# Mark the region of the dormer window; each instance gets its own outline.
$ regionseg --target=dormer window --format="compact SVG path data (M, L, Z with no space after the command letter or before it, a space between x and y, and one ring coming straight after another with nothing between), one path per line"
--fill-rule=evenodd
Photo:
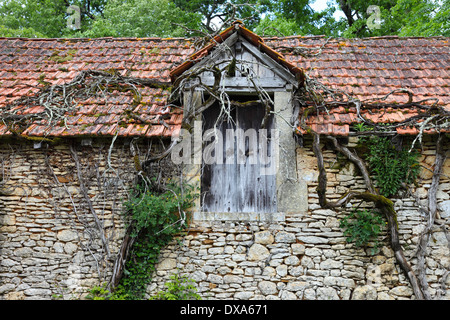
M199 172L201 197L194 214L194 220L283 220L285 212L299 211L298 202L291 199L300 199L295 166L295 144L292 127L289 123L293 113L291 97L293 92L298 86L302 71L289 63L279 54L266 46L261 38L239 24L235 24L216 37L209 45L192 55L190 59L171 72L172 80L177 84L182 83L184 95L184 117L190 121L201 122L202 147L200 160L195 163L198 167L194 170L190 167L189 172ZM219 101L219 97L226 96L227 102ZM216 96L215 101L211 103L211 96ZM238 103L229 103L230 100Z

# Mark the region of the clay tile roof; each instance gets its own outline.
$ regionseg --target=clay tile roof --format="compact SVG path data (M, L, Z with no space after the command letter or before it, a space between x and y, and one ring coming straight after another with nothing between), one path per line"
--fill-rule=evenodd
M394 91L397 91L382 102L396 104L408 103L409 96L400 90L405 88L414 94L413 102L429 99L430 104L438 100L438 105L450 112L450 38L440 37L418 38L410 38L391 36L356 39L327 39L321 36L311 37L296 37L272 38L265 39L265 43L276 51L283 53L287 61L305 70L309 77L316 78L323 84L333 89L345 91L361 101L376 101ZM349 125L358 121L355 108L338 107L324 112L318 115L314 114L308 117L307 124L318 126L320 133L336 135L348 135L350 129ZM398 123L418 114L416 110L407 108L397 109L361 110L362 115L375 123ZM417 134L417 129L406 126L396 130L400 134ZM442 131L450 132L450 128L446 127ZM301 134L306 132L299 127Z
M69 39L26 39L0 38L0 108L3 108L22 97L36 95L43 87L69 83L83 71L93 70L118 72L121 76L137 77L170 84L169 72L185 60L193 51L189 39L129 38ZM67 115L65 124L61 122L50 127L47 123L36 121L23 130L20 134L30 136L111 136L117 134L121 136L150 136L169 135L181 125L182 111L178 108L166 108L167 100L170 93L169 89L136 85L141 97L137 104L132 91L109 90L106 98L100 94L89 99L77 100L74 110ZM42 107L34 105L22 108L21 114L30 114L42 112ZM0 136L11 134L6 125L0 121ZM130 111L146 122L144 124L135 117L129 116Z
M377 99L396 89L406 88L413 92L416 100L434 98L450 112L450 38L437 37L423 38L382 37L359 39L328 39L318 36L301 36L261 38L237 22L216 37L215 42L223 41L235 30L265 53L297 75L302 75L304 70L311 77L332 88L343 90L360 100ZM113 71L123 76L142 78L170 84L176 77L193 65L198 58L207 55L214 46L214 41L198 51L194 51L192 39L125 38L71 39L44 39L0 38L0 108L5 108L24 96L34 96L44 87L68 83L86 70ZM121 136L168 136L179 131L183 115L180 108L166 107L170 89L136 85L142 97L137 102L131 91L116 90L105 99L100 95L88 99L76 101L75 109L68 114L66 122L51 127L44 121L33 121L20 134L32 136L109 136L117 134ZM337 107L327 113L311 115L307 120L318 132L339 135L348 135L352 125L358 121L354 108ZM365 115L376 123L399 122L414 114L414 110L398 109L379 112L365 111ZM42 111L42 107L36 104L20 108L22 114L36 114ZM386 101L403 103L408 101L408 95L399 92L390 96ZM0 121L0 136L12 134L4 122ZM414 133L411 128L405 127L397 130L403 134ZM129 117L131 111L135 116Z

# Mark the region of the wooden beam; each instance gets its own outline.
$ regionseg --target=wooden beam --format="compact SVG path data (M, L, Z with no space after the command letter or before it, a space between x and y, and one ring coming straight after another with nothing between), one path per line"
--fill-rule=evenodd
M257 58L263 62L267 67L279 76L286 81L290 83L294 86L297 86L297 82L294 75L292 74L280 64L262 52L257 48L251 44L244 40L242 42L243 47L246 49Z
M238 34L236 33L227 38L223 43L218 44L214 50L208 56L204 58L195 65L192 69L193 70L198 70L205 66L205 65L214 64L216 63L218 59L224 60L224 58L220 56L223 55L226 50L225 47L232 48L238 39ZM228 59L232 59L232 55L230 55ZM228 54L232 52L227 52Z
M225 88L240 88L248 90L254 90L254 86L252 82L246 77L228 77L224 76L221 81L221 86L225 86ZM270 88L285 88L286 84L286 81L282 79L274 77L268 78L254 78L253 80L256 85L260 86L265 89ZM208 86L212 86L214 82L214 77L201 77L203 83Z

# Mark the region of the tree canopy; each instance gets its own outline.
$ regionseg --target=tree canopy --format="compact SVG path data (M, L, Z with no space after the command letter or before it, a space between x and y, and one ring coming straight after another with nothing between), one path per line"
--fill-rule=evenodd
M411 36L450 36L450 0L328 0L326 9L314 11L313 6L316 0L135 0L2 0L0 4L0 37L45 37L54 38L87 37L91 38L108 36L117 37L172 37L210 34L216 32L236 19L243 20L247 28L265 36L296 35L321 35L350 38L388 35Z

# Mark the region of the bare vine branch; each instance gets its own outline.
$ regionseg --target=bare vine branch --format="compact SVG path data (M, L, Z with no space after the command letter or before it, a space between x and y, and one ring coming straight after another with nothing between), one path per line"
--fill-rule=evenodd
M431 185L428 192L428 215L425 227L420 236L416 253L418 260L418 277L424 292L426 299L431 299L431 296L428 290L428 283L426 277L425 257L429 240L431 235L431 231L434 224L437 213L437 198L436 196L443 165L446 158L444 147L444 142L446 139L445 135L439 135L436 145L436 156Z
M90 213L93 217L100 235L101 240L106 251L108 261L111 254L109 247L108 242L105 236L103 223L102 225L95 210L93 206L90 198L88 194L88 191L84 183L83 177L81 171L80 164L76 150L71 145L70 150L76 166L77 175L79 182L81 192L89 208Z
M38 86L39 92L30 96L24 96L12 102L0 110L0 114L2 121L8 128L13 133L20 135L25 128L34 122L43 121L49 129L59 123L63 125L67 128L67 117L75 112L77 107L77 101L81 101L95 96L107 99L109 92L115 89L120 89L120 91L130 91L133 95L136 103L140 103L141 97L140 92L136 86L144 86L156 88L168 88L171 84L151 79L144 79L133 77L122 76L118 72L114 71L109 72L92 70L83 70L70 82L62 84ZM33 113L25 112L32 107L39 107L39 109Z
M313 150L317 160L319 171L319 181L317 190L321 207L335 209L343 206L353 199L357 199L373 203L385 216L388 222L388 227L390 231L391 245L397 261L407 276L413 288L414 293L417 299L430 299L427 289L426 279L422 273L418 279L405 257L399 241L396 216L392 201L380 195L374 185L364 162L359 156L340 144L336 138L331 136L325 137L332 142L335 149L344 155L358 167L363 176L368 192L357 192L351 191L336 201L328 202L325 195L327 182L322 153L320 147L320 135L312 130L306 123L306 119L313 113L329 112L332 108L342 106L355 108L358 118L373 130L356 133L360 135L390 135L397 134L396 129L406 126L415 127L418 132L412 147L417 141L421 142L422 137L425 132L431 130L439 133L442 129L449 130L450 112L440 105L436 99L427 99L415 102L413 91L405 89L394 90L380 98L361 101L342 91L328 88L316 80L306 77L305 87L299 89L295 98L300 107L295 111L300 115L300 119L297 123L302 129L313 135ZM364 116L364 112L379 111L386 112L386 108L403 109L414 109L418 111L416 115L410 117L400 122L381 126ZM430 216L434 217L436 210L436 197L432 195L438 185L440 173L435 172L433 188L429 204L430 208ZM385 103L393 94L404 93L408 95L408 101L403 104ZM436 159L435 171L439 169L443 162L442 155ZM429 227L421 239L422 247L426 247L426 238L430 231ZM440 137L438 149L442 150L442 141ZM432 105L424 104L431 101ZM426 253L421 251L422 256Z
M336 202L328 202L325 197L327 180L320 147L320 136L314 132L313 149L318 160L319 174L319 185L317 189L320 205L324 208L334 209L344 205L354 198L368 202L371 202L383 213L387 220L390 233L391 246L394 252L396 259L400 266L407 276L412 286L416 299L420 300L424 299L423 289L421 287L413 270L404 255L403 250L400 244L397 226L397 221L395 209L392 201L381 195L378 192L374 187L363 161L356 155L349 152L343 147L338 145L337 140L333 137L328 137L337 145L339 150L366 173L364 178L369 192L359 192L351 191Z

